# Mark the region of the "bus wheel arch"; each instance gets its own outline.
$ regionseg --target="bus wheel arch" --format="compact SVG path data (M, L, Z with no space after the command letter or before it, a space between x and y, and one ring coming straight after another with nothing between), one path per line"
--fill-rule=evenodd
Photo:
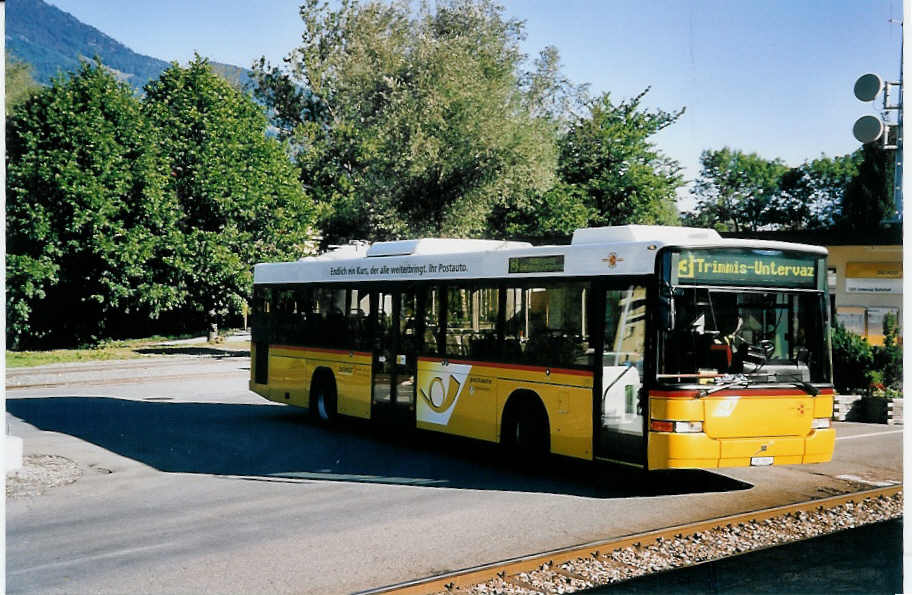
M533 391L525 389L520 389L513 392L508 398L503 410L501 421L501 443L515 454L524 455L542 455L550 452L550 423L546 407L538 394Z
M328 367L320 367L315 370L312 377L310 389L309 408L311 415L321 423L328 424L334 422L337 412L337 389L334 375Z

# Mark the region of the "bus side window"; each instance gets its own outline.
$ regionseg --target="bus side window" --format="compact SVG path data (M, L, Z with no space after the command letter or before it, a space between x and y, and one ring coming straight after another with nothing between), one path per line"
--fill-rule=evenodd
M625 290L610 290L606 292L604 366L623 366L629 364L635 365L642 374L644 352L646 308L645 287L632 286Z
M521 363L523 359L523 348L527 339L526 320L526 290L522 288L506 288L504 336L502 359L511 363Z
M441 305L440 300L441 293L438 287L428 287L425 289L424 302L424 315L425 321L424 326L423 337L419 351L422 355L434 357L442 356L443 352L441 348L440 340L441 338L439 330Z
M451 358L487 361L498 359L497 318L498 320L499 297L497 288L472 288L450 286L447 291L447 314L445 344L447 357Z
M485 361L495 360L499 358L499 349L497 331L497 325L499 310L499 291L495 288L483 288L472 291L473 318L472 323L472 330L469 340L469 355L471 359Z
M347 321L348 331L348 346L355 349L368 351L372 348L370 342L371 336L368 322L370 318L371 310L371 305L369 292L364 290L352 289L350 293Z
M252 340L261 343L269 343L272 339L270 312L270 302L272 290L268 287L258 286L254 287L253 311L250 323L253 334Z
M346 314L348 294L347 290L328 286L314 288L313 315L308 317L306 344L321 347L351 347Z
M273 293L274 300L272 318L274 333L274 339L277 343L286 344L294 344L299 343L301 338L298 333L298 321L301 316L298 309L295 290L286 288Z
M585 327L586 301L586 285L579 283L569 283L549 287L533 288L528 290L529 313L527 317L529 340L525 347L525 359L530 363L539 365L565 367L586 364L586 354L589 343Z

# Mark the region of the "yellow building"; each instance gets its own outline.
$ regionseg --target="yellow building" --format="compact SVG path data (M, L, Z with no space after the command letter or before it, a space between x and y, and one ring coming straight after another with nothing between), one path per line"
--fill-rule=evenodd
M903 269L903 245L888 245L836 245L828 246L829 287L836 317L846 328L864 337L873 345L881 345L883 341L883 318L889 313L895 314L901 330L902 326Z

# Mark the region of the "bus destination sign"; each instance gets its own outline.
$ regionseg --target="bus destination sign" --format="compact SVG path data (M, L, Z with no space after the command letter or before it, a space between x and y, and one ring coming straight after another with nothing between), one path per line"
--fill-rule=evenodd
M817 289L817 258L813 255L787 255L781 252L741 250L683 250L672 255L672 283L689 285L725 285L779 287L802 289Z
M549 255L547 256L519 257L513 257L509 258L508 272L512 274L523 273L537 273L560 272L564 272L564 255Z

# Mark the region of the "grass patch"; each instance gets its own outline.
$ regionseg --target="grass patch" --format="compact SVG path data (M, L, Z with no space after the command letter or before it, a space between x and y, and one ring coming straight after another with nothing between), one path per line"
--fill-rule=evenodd
M37 351L7 351L5 355L6 368L29 367L65 363L134 359L156 357L165 357L173 355L221 356L233 355L239 357L249 352L249 342L232 340L216 343L199 343L179 345L160 345L162 341L171 340L167 337L150 337L152 338L108 342L94 347Z
M100 347L102 348L39 351L7 351L5 359L7 368L27 367L63 363L106 360L129 359L145 357L130 348L122 347Z

